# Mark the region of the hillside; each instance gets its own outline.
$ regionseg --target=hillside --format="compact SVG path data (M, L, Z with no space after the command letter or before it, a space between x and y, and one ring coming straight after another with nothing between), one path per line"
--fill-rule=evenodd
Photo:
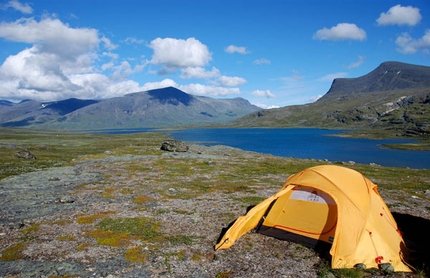
M231 125L247 127L286 127L293 126L339 128L375 128L389 130L396 134L401 135L428 136L430 132L430 67L413 65L396 62L385 62L368 74L357 78L340 78L334 80L330 89L324 96L314 103L280 108L255 112L236 121Z
M229 99L216 99L191 95L172 87L133 93L120 97L101 100L85 100L71 99L54 102L41 102L29 100L17 104L6 106L0 106L0 125L6 127L30 127L54 129L85 129L108 128L153 128L210 125L211 124L227 123L245 115L261 109L241 98Z

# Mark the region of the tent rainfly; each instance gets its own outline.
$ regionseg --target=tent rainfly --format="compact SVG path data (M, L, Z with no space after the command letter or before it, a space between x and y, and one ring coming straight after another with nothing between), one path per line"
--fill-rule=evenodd
M314 247L321 243L329 245L332 260L331 264L333 269L358 267L367 268L377 268L388 267L395 271L402 272L412 272L405 262L407 250L401 234L391 213L379 194L377 186L357 171L343 167L331 165L323 165L306 169L289 177L281 190L254 207L245 215L238 218L215 245L216 250L229 248L243 235L252 229L256 232L278 238L300 242L305 245Z

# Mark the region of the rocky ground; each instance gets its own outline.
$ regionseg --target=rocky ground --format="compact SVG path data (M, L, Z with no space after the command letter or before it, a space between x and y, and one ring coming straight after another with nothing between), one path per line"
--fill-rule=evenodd
M214 246L223 228L240 215L244 214L251 203L255 204L278 191L288 176L284 173L272 173L255 179L252 172L248 174L251 178L241 180L240 176L246 173L230 173L244 161L264 161L265 155L219 146L205 147L191 144L188 152L164 152L159 155L133 155L117 156L106 153L103 157L77 160L69 166L52 168L10 177L0 181L0 277L333 277L340 274L330 272L327 257L301 245L251 233L247 234L228 250L214 251ZM401 193L380 191L388 204L397 204L391 208L398 219L410 224L409 220L421 221L422 234L426 234L430 216L428 198L405 196ZM223 178L230 175L238 179L235 189L223 187ZM384 276L376 271L364 273L364 276ZM408 274L395 274L394 277L416 277ZM407 197L413 205L401 205Z

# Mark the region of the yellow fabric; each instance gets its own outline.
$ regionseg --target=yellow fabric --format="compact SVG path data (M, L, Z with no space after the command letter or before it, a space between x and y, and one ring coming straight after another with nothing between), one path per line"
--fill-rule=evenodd
M216 249L223 249L231 247L237 239L250 230L256 227L272 202L276 201L264 221L265 226L278 228L312 238L330 242L329 238L334 238L331 250L333 268L350 268L359 263L364 263L367 268L378 267L378 263L391 263L395 271L410 272L410 268L402 261L404 248L404 242L398 231L397 225L388 208L378 193L376 185L356 171L344 167L329 165L325 165L309 168L289 177L281 190L252 209L244 216L239 217L232 227L226 232L220 242L216 245Z
M304 188L299 190L296 187L288 193L278 198L277 202L273 206L264 223L265 226L273 227L311 238L327 242L331 242L329 238L333 238L337 221L337 208L333 200L328 195L324 198L330 198L331 204L327 204L325 199L317 200L313 199L312 191L308 188ZM319 191L318 195L322 195ZM293 196L298 192L297 196Z

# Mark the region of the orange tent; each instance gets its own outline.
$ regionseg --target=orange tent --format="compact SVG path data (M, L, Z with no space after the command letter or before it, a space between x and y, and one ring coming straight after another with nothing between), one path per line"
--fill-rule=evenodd
M366 268L372 268L390 264L395 271L406 272L412 271L404 262L405 245L394 218L379 194L376 185L355 170L333 165L324 165L309 168L289 177L280 191L251 209L246 215L239 217L227 231L216 245L215 249L225 249L231 247L237 239L252 229L260 233L283 239L298 241L308 246L314 246L319 243L329 244L332 258L332 268L352 268L359 265Z

